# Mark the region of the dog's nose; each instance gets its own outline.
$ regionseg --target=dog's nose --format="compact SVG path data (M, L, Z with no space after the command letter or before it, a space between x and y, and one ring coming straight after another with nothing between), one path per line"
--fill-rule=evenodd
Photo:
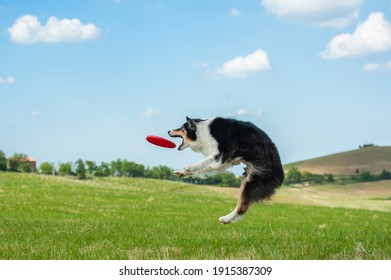
M169 136L171 136L171 134L172 130L169 130L168 133Z

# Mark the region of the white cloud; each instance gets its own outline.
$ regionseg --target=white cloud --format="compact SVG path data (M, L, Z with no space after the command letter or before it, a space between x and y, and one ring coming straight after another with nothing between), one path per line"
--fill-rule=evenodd
M259 109L255 111L254 114L256 117L261 117L263 114L263 109Z
M226 62L220 67L216 70L216 74L224 76L230 78L243 78L247 77L250 73L259 71L263 71L270 70L271 66L267 55L265 51L259 49L254 52L244 57L240 56Z
M321 21L318 24L319 26L324 27L339 28L343 28L349 25L351 22L356 21L357 21L359 17L359 13L358 10L356 11L354 11L349 14L345 16L334 18L329 20Z
M197 62L193 64L193 67L198 68L207 69L209 67L209 63L207 62Z
M147 118L151 118L158 117L160 115L160 111L156 109L151 108L153 107L148 107L145 111L141 113L141 116Z
M369 73L380 73L391 72L391 60L384 64L370 63L364 65L363 67L363 71Z
M326 49L321 54L322 59L334 59L346 57L361 56L369 54L391 50L391 24L384 17L383 13L378 12L376 13L371 13L366 21L357 26L356 30L351 34L346 34L346 33L335 36L329 43Z
M329 27L340 28L345 27L350 24L351 21L357 18L358 11L364 0L294 0L296 1L288 0L261 0L262 4L268 11L281 17L317 24L324 27Z
M235 117L248 116L261 117L263 115L263 111L262 109L258 109L254 111L250 111L246 109L242 108L241 108L236 111L235 112L226 114L226 117Z
M8 76L4 78L1 75L0 78L0 84L15 84L16 82L15 78L12 76Z
M248 111L245 109L241 109L243 108L239 109L236 113L236 115L238 115L239 116L248 114Z
M230 12L231 17L239 17L241 13L236 9L234 8L232 8Z
M31 114L31 116L35 118L42 117L43 115L43 113L36 111L32 111Z
M86 24L82 24L80 20L76 18L72 19L64 19L60 20L55 17L50 17L45 25L42 25L37 16L31 15L25 15L16 19L13 25L8 30L11 36L11 40L17 43L27 44L38 43L74 42L77 41L90 40L98 38L101 34L101 30L91 23Z

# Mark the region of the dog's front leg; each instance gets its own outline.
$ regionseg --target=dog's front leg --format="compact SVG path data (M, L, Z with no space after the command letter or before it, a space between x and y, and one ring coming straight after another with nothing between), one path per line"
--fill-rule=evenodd
M185 171L193 173L198 173L203 171L204 170L208 170L213 167L214 169L214 165L218 162L216 162L216 155L213 155L206 157L200 161L194 164L186 166L184 168Z
M210 172L211 169L215 169L217 167L214 165L218 164L216 160L217 156L215 155L211 155L196 163L191 165L185 166L183 171L175 171L174 174L179 177L199 176L200 175Z

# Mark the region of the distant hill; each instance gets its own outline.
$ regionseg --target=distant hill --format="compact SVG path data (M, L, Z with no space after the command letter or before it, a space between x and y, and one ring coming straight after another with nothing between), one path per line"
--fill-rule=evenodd
M367 147L355 150L329 155L316 158L288 164L283 167L287 170L294 166L301 171L307 171L311 173L320 174L349 175L355 174L356 170L361 171L359 172L368 171L374 174L379 174L384 170L391 171L391 146L387 146L381 147L376 146L372 147Z

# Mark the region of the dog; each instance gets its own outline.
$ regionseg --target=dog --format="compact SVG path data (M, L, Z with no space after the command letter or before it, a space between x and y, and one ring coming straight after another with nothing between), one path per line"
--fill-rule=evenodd
M178 148L181 151L189 147L194 151L202 153L205 158L194 164L185 166L183 170L173 172L178 177L187 177L192 176L203 177L225 172L227 168L243 163L247 166L244 169L244 178L239 189L239 193L236 208L229 214L219 218L220 223L227 224L234 222L239 221L248 210L251 204L255 202L259 202L270 198L281 185L284 179L284 173L278 151L276 147L267 134L252 123L226 118L192 119L186 116L186 122L179 128L168 131L169 136L182 138L182 142Z

